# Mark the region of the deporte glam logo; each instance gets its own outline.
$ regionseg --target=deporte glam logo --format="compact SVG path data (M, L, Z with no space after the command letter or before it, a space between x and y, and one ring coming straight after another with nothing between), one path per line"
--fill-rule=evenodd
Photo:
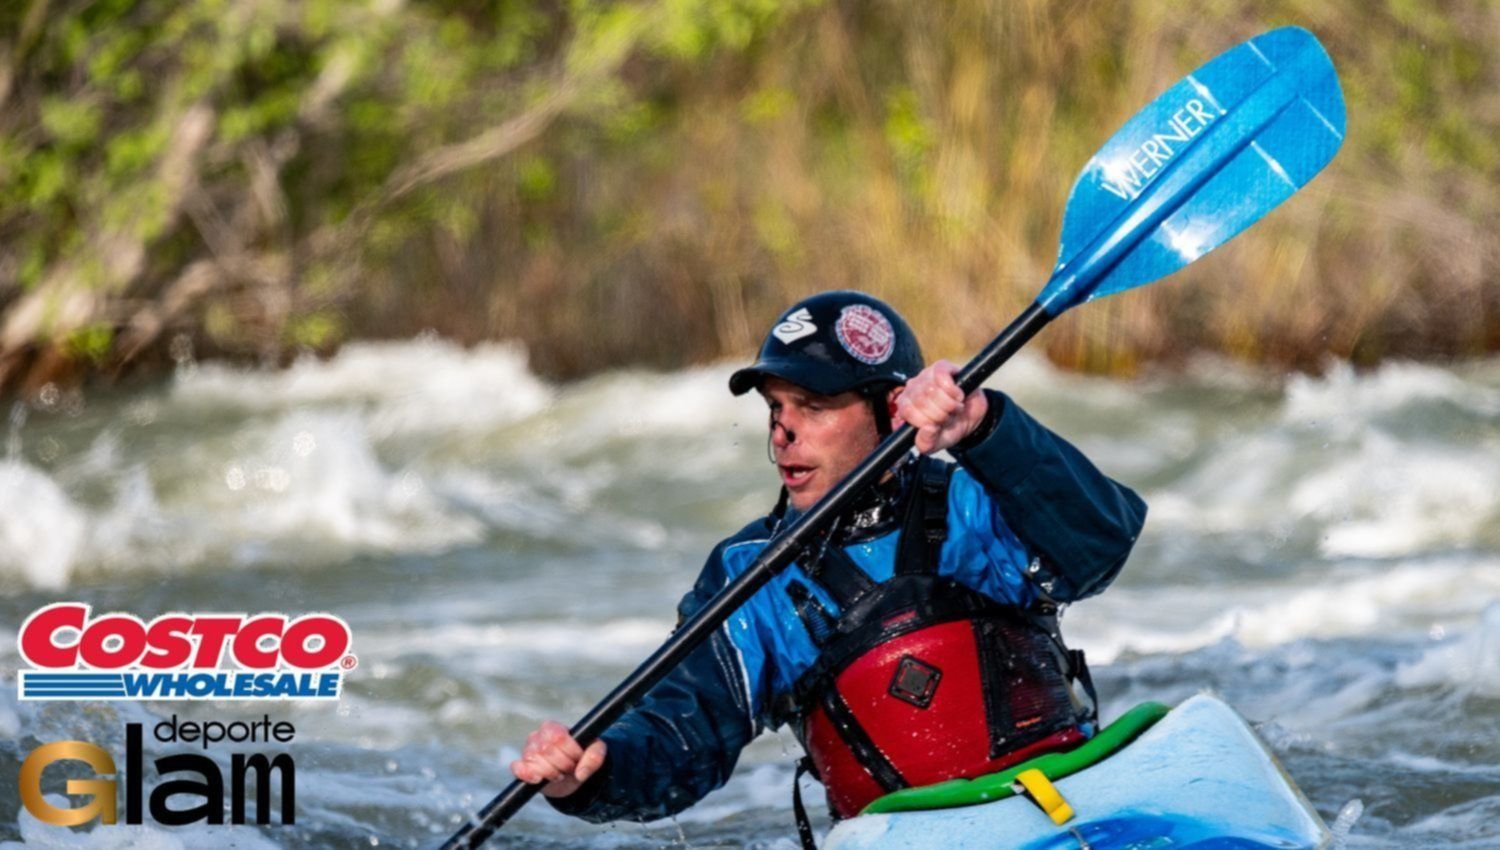
M51 742L35 748L24 760L18 777L22 804L37 820L52 826L79 826L97 818L104 826L119 822L118 791L122 781L125 789L125 824L140 825L146 812L154 822L167 826L181 826L198 822L217 825L224 824L226 791L230 802L229 823L247 824L248 777L254 774L255 824L272 824L272 789L276 787L281 825L295 824L295 763L290 754L232 753L227 776L216 760L203 753L175 753L154 760L154 767L161 780L146 796L142 723L127 723L125 770L121 774L111 753L96 744L80 741ZM161 742L201 743L203 748L221 741L289 744L296 734L291 722L269 720L197 723L173 717L155 724L153 735ZM93 778L70 778L64 786L68 794L88 798L83 805L63 809L48 802L42 792L43 770L60 761L83 761L95 774ZM118 774L119 779L101 778Z
M242 614L164 614L147 623L130 614L116 612L91 618L89 604L62 601L36 610L22 626L17 640L21 657L29 669L17 675L20 700L298 699L338 699L343 673L357 666L357 657L350 652L352 632L342 619L327 613L311 613L292 618L280 613Z

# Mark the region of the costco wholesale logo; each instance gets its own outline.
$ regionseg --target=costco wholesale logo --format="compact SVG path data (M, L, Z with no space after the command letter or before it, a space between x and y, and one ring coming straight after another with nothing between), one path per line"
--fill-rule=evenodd
M26 700L289 699L338 699L343 673L357 666L357 657L350 653L352 633L343 619L322 612L292 618L280 613L240 614L164 614L148 623L128 613L111 613L91 618L89 604L63 601L35 611L22 625L18 639L20 655L29 668L18 675L19 697Z

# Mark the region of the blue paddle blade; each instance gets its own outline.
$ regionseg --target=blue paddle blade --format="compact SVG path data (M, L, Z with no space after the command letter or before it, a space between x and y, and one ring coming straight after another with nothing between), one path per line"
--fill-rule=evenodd
M1037 302L1053 317L1080 303L1149 283L1189 264L1243 230L1307 184L1334 157L1345 135L1345 107L1333 63L1314 36L1302 28L1288 27L1265 33L1221 54L1166 91L1119 130L1088 163L1073 187L1065 213L1057 266Z

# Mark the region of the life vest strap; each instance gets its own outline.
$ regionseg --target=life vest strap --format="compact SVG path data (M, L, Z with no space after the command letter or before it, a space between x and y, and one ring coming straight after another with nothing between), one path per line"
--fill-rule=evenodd
M907 496L894 573L898 575L936 575L941 545L947 536L947 493L953 467L923 457L918 459L911 489ZM804 559L812 563L803 571L828 594L840 612L846 612L877 585L835 541L826 538L803 554ZM813 599L811 606L804 598L808 592L794 582L800 591L788 588L799 616L817 645L821 647L829 635L822 618L813 613L813 604L826 615L826 610Z
M841 611L846 610L865 594L876 587L876 583L857 565L843 548L835 543L827 547L822 557L808 575L825 589Z
M947 536L948 489L953 467L924 457L919 459L916 476L907 503L907 508L901 531L894 571L898 575L935 575L939 562L941 547Z
M801 793L800 780L804 774L811 773L816 777L816 770L810 756L805 756L797 762L793 780L793 790L792 799L794 816L800 844L803 850L818 850L810 820L807 814Z
M794 580L788 583L787 592L792 600L794 608L816 646L823 647L834 637L838 623L817 598L801 582Z
M899 771L873 741L836 688L829 687L824 690L821 701L821 705L834 729L850 750L858 762L887 793L911 786Z

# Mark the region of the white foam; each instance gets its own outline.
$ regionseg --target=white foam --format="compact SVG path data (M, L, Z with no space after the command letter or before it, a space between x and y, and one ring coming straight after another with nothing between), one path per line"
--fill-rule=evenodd
M1246 528L1264 528L1270 520L1284 515L1286 505L1278 496L1296 478L1299 461L1295 443L1285 434L1276 432L1253 432L1235 435L1218 445L1201 449L1202 459L1162 489L1149 494L1151 523L1165 525L1172 534L1184 529L1200 532L1234 531Z
M1484 601L1500 594L1500 564L1492 559L1479 563L1424 564L1400 567L1360 576L1334 576L1263 605L1236 609L1232 615L1237 621L1234 636L1249 647L1269 647L1305 637L1332 637L1390 634L1403 626L1409 629L1437 619L1473 614Z
M206 499L224 525L244 536L292 543L325 541L384 551L431 551L480 539L480 524L458 512L451 512L426 487L418 470L392 468L378 458L365 420L350 410L334 413L296 412L283 417L267 430L257 429L241 440L245 450L225 456L194 491L200 505Z
M571 418L564 436L569 442L590 446L608 440L721 432L726 427L750 418L757 427L762 427L766 408L756 396L734 397L726 387L734 366L722 363L670 373L622 372L603 376L570 389L558 407L580 415Z
M226 437L213 437L185 447L180 457L156 462L157 483L139 463L102 478L114 491L112 501L84 513L89 531L75 559L94 571L171 570L200 565L216 568L272 563L311 566L363 552L433 552L479 540L484 532L483 524L430 491L418 469L391 467L379 458L370 437L366 420L352 411L292 411L265 423L250 423Z
M1400 666L1395 677L1396 684L1404 688L1419 688L1433 686L1451 686L1463 693L1500 699L1500 603L1493 603L1486 607L1474 628L1425 652L1419 660ZM1496 598L1497 594L1490 590L1488 598Z
M1464 379L1445 368L1409 362L1388 362L1371 372L1361 373L1345 362L1332 363L1321 378L1295 374L1287 380L1284 420L1294 423L1320 423L1332 426L1342 423L1356 424L1377 416L1410 406L1446 402L1484 416L1500 415L1500 390Z
M21 733L21 720L17 710L15 680L15 676L6 676L0 685L0 709L0 737L13 740ZM8 640L9 645L14 646L15 640ZM7 661L7 666L15 666Z
M616 484L620 471L595 467L578 470L558 469L555 477L541 474L524 481L468 469L441 472L430 484L434 492L456 507L461 507L493 528L515 531L535 540L548 540L571 545L588 544L612 547L625 546L649 550L661 549L670 539L666 528L659 522L621 514L612 506L598 504L603 488ZM588 523L579 523L579 516L588 516Z
M1459 762L1431 755L1395 751L1385 756L1384 760L1405 770L1434 774L1461 774L1475 777L1482 780L1492 778L1496 772L1496 767L1488 763L1475 764Z
M1367 432L1353 446L1295 481L1287 503L1296 513L1322 521L1325 531L1319 547L1328 556L1392 556L1417 552L1447 544L1468 544L1500 514L1500 456L1466 447L1415 445L1375 432Z
M676 817L682 823L712 824L732 818L749 809L780 809L788 807L793 771L791 764L784 759L774 763L752 765L735 771L728 783L691 808ZM803 795L810 813L815 817L822 815L826 807L822 787L810 778L804 778Z
M1500 844L1500 795L1491 794L1486 796L1462 800L1402 828L1399 833L1401 844L1395 845L1402 848L1419 847L1441 847L1453 850L1491 850Z
M372 406L371 423L379 434L490 427L531 415L547 405L554 391L530 373L524 348L510 343L488 343L468 349L430 335L400 342L350 343L329 359L304 358L282 371L253 370L210 363L178 376L169 400L179 406L250 412L300 407L357 404Z
M605 621L518 621L484 625L457 623L426 625L416 630L384 629L361 636L362 650L372 656L390 658L413 653L423 653L445 658L467 659L504 655L498 651L530 653L546 657L550 661L587 660L593 663L632 663L664 641L671 631L670 621L645 618L625 618Z
M1477 620L1488 601L1500 597L1500 559L1454 559L1411 564L1372 572L1345 568L1311 581L1297 575L1284 582L1217 586L1212 591L1190 586L1136 588L1120 587L1073 607L1065 621L1068 634L1093 657L1106 664L1125 654L1180 654L1230 639L1253 650L1279 646L1301 639L1376 636L1425 631L1432 623Z
M99 432L86 450L64 460L50 474L18 460L0 461L0 575L13 575L33 587L62 588L83 573L287 563L308 567L365 552L433 552L477 542L485 535L485 522L430 488L422 465L383 456L390 439L417 438L419 452L441 434L463 442L471 432L502 427L546 409L556 392L527 371L525 353L515 345L484 345L468 350L432 337L397 343L351 344L330 360L303 359L282 372L209 365L181 371L164 398L132 402L119 424ZM165 448L152 439L123 441L121 428L176 428L181 442Z
M1325 558L1408 556L1447 547L1484 546L1500 523L1500 432L1481 423L1500 414L1500 392L1486 383L1434 367L1394 363L1366 376L1338 366L1324 378L1290 377L1278 410L1271 417L1219 422L1212 411L1192 410L1185 430L1137 435L1138 440L1177 442L1177 452L1163 448L1153 469L1148 451L1138 452L1130 466L1142 474L1165 477L1149 494L1152 529L1173 534L1243 533L1305 540ZM1428 417L1441 428L1464 424L1458 435L1425 426ZM1162 423L1164 413L1152 412L1150 422ZM1467 412L1456 417L1447 407Z
M86 513L44 472L21 461L0 461L0 576L18 578L35 587L54 589L65 587L71 576L76 554L84 538Z
M205 847L224 848L228 850L274 850L278 845L256 829L248 828L233 829L202 824L168 828L152 825L129 825L118 823L81 832L44 824L23 808L17 818L22 841L0 842L0 850L146 850L198 850ZM48 793L44 799L56 807L66 809L71 807L66 796Z

